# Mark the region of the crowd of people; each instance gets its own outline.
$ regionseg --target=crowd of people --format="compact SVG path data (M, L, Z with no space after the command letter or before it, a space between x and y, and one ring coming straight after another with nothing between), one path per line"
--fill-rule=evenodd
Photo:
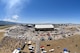
M4 53L8 52L7 53L9 52L10 53L16 48L21 48L23 44L24 41L25 43L25 40L29 40L36 41L39 37L39 40L43 41L47 40L45 41L50 40L56 40L61 39L72 36L72 34L73 36L75 32L79 30L75 29L77 30L71 30L71 32L69 28L69 30L67 30L64 28L59 28L55 30L51 31L35 31L35 28L34 27L32 28L33 27L29 28L25 26L14 26L16 27L8 30L7 30L6 34L7 34L3 39L0 44L0 51L4 51ZM71 29L73 29L72 27Z

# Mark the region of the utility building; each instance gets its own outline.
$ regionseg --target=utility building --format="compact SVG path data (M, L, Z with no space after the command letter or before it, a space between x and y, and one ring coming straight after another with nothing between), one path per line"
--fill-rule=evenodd
M35 30L38 31L53 31L54 30L54 26L51 24L39 24L35 25Z

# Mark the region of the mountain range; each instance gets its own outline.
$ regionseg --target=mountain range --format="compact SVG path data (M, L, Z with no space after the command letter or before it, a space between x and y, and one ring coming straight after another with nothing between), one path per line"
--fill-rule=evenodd
M4 21L0 21L0 26L7 25L14 25L19 23L14 22Z

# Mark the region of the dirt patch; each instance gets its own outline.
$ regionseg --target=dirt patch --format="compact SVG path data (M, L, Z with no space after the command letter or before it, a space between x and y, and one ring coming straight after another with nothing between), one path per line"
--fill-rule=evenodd
M4 32L0 32L0 42L2 40L4 36Z
M68 48L66 49L70 50L70 53L76 53L74 52L79 53L80 53L80 35L77 35L67 38L59 40L47 41L41 41L41 46L45 46L45 50L49 52L47 53L51 53L48 51L53 48L55 49L54 52L55 53L59 53L63 52L63 48ZM47 44L50 44L50 46L47 46Z
M0 45L0 53L7 53L5 52L10 53L12 53L14 49L19 48L21 48L23 45L25 41L21 39L16 39L8 37L5 37L1 40Z

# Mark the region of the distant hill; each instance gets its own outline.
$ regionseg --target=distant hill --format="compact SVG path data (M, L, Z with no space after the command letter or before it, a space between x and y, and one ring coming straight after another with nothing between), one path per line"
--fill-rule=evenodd
M6 21L0 21L0 25L13 25L18 24L18 23Z

